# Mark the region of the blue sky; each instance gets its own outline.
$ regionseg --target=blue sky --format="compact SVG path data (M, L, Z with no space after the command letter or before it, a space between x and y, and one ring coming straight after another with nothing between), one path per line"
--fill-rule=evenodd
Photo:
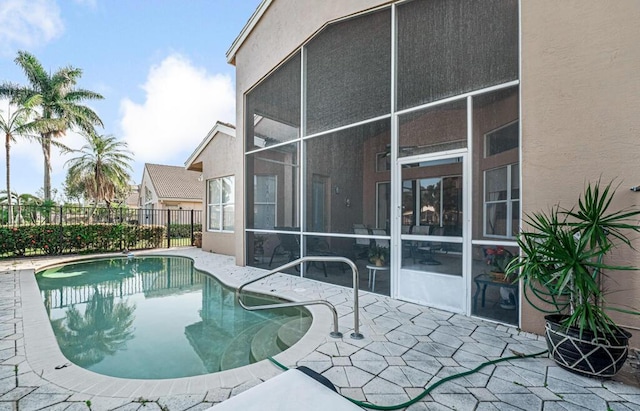
M66 65L82 68L83 75L77 86L101 93L106 99L86 103L100 115L105 128L97 130L102 134L111 134L127 142L134 156L132 179L136 183L140 183L144 162L177 165L182 165L216 121L235 122L235 68L226 62L226 52L260 2L255 0L0 0L0 82L8 81L26 84L26 78L13 61L18 50L25 50L35 55L45 67L53 71ZM43 162L41 150L37 143L20 142L11 148L12 190L21 193L36 193L43 185ZM60 190L66 174L64 163L70 156L55 154L53 160L52 186ZM84 142L78 134L70 132L60 140L72 148L79 148ZM0 160L0 189L5 189L5 156L3 148ZM0 110L7 111L7 101L0 101Z

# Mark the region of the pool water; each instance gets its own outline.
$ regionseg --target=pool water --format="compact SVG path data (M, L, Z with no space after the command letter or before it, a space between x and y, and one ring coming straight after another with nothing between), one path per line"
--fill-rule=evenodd
M294 343L307 331L311 321L309 312L305 309L291 308L252 312L244 310L238 305L233 289L226 287L213 277L194 269L192 260L185 257L142 257L103 259L74 263L47 269L35 275L55 335L62 352L70 361L82 367L101 374L123 378L146 379L177 378L204 374L246 365L276 354ZM251 295L246 302L252 305L279 301L270 297Z

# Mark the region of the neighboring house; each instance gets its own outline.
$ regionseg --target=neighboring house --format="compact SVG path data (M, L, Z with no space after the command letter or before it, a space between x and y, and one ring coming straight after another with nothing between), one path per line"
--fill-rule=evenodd
M140 186L138 185L130 185L130 190L129 194L125 200L125 205L130 208L139 208L140 206Z
M168 209L175 210L198 210L202 209L202 197L200 177L201 179L201 173L187 170L183 167L178 166L162 165L145 163L142 180L140 186L140 207L146 209L164 210Z
M237 157L241 149L238 145L235 136L235 126L226 123L217 122L184 164L189 173L195 173L201 176L198 186L198 191L204 200L204 207L202 207L204 214L202 232L202 246L203 250L215 252L220 254L235 255L236 195L235 184L236 174L242 169Z
M539 333L543 331L542 315L526 305L518 287L501 287L481 276L488 271L486 260L501 246L517 253L515 238L524 215L556 204L573 205L587 181L618 179L623 182L614 208L638 204L639 194L624 189L640 183L637 159L640 148L640 46L640 9L636 0L604 1L508 0L459 1L425 0L307 0L264 0L231 46L226 59L236 66L237 147L200 156L191 168L207 173L207 179L231 175L223 166L235 168L235 250L237 264L265 267L299 255L321 252L359 258L370 242L385 244L390 248L389 270L379 272L377 288L394 298L499 321ZM623 281L606 283L612 301L630 305L640 300L638 274L631 271ZM624 327L639 329L640 319L613 311L609 313ZM350 276L330 266L320 280L337 282ZM640 257L622 251L618 256L620 265L640 266ZM484 305L486 295L515 295L514 301ZM301 267L301 275L310 276L316 268ZM263 246L269 242L280 245L272 250Z

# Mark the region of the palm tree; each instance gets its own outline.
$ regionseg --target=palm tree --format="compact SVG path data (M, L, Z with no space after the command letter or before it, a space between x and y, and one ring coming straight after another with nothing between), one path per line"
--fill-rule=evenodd
M80 155L67 161L64 166L69 165L67 181L72 185L84 186L86 196L96 203L105 202L108 208L116 196L129 188L130 173L132 169L130 164L133 160L125 142L116 140L115 136L107 135L100 135L93 133L82 133L87 142L80 150L76 151Z
M70 66L61 68L52 74L46 71L37 58L25 51L19 51L15 61L23 70L29 82L27 86L10 83L0 84L0 97L9 97L13 103L21 105L37 96L40 100L37 106L39 114L34 120L32 125L41 135L41 142L44 158L44 201L51 200L51 151L52 139L64 135L69 128L76 126L87 132L93 132L95 126L103 126L101 119L93 110L81 104L84 100L100 99L104 98L100 94L84 89L75 88L76 84L82 73L81 69Z
M17 208L17 215L15 218L15 222L20 223L24 222L24 218L22 208L24 206L29 206L28 215L32 223L37 221L38 217L38 213L37 209L42 205L43 201L40 197L28 193L20 194L14 191L8 196L9 191L5 190L0 190L0 204L8 204L15 200Z
M39 98L35 97L26 101L24 105L18 107L15 111L11 112L11 104L8 108L6 117L0 114L0 131L5 134L6 173L6 193L11 193L10 174L10 153L11 143L16 142L16 136L23 136L27 138L32 138L31 132L34 131L33 126L30 122L31 118L35 114L32 107L39 102ZM8 223L13 224L13 219L12 196L7 196L8 214Z

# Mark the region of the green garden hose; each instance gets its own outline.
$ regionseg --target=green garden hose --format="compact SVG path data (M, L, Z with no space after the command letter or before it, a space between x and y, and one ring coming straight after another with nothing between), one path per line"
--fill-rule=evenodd
M543 355L549 352L547 350L527 355L513 351L515 355L485 362L471 370L449 376L440 380L428 387L420 394L414 398L406 402L400 404L384 406L372 404L368 402L356 400L340 394L346 399L359 406L375 410L396 410L408 407L418 402L436 388L444 383L452 380L470 375L477 372L487 366L496 364L501 362L525 358L531 358ZM271 357L267 359L283 370L287 370L290 369Z

